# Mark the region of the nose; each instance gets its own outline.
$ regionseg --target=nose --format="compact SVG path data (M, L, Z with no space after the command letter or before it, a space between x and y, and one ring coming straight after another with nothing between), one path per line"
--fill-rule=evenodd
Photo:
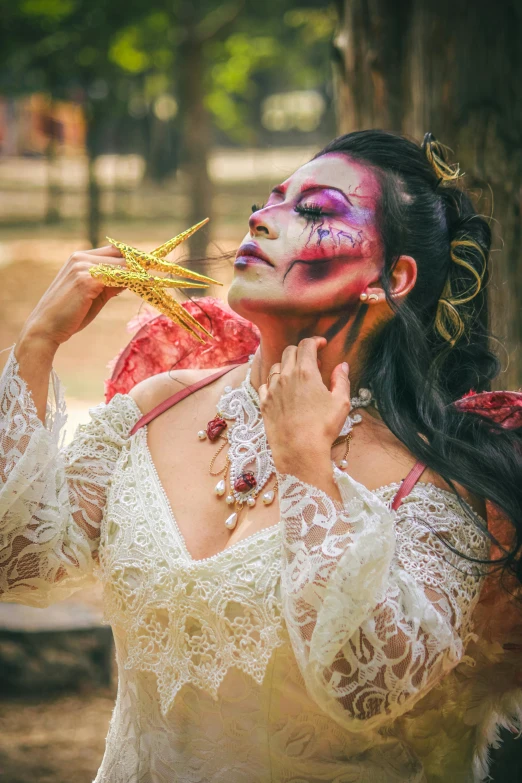
M276 238L278 235L278 231L274 221L273 217L268 215L268 211L265 209L260 209L252 214L249 219L249 228L251 236L263 236L269 238Z

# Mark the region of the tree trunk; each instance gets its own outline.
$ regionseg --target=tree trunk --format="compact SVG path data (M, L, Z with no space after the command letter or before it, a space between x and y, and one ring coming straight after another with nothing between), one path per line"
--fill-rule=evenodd
M86 107L86 149L88 161L87 196L87 229L88 237L92 247L99 247L101 225L101 197L100 188L96 174L96 162L100 148L101 126L101 114L92 103Z
M100 190L96 175L95 165L97 156L88 149L88 185L87 190L88 194L87 223L88 236L90 244L94 248L99 246L100 228L101 223L100 204Z
M519 304L522 298L522 102L519 97L522 80L522 7L514 0L499 0L495 3L478 0L471 5L464 0L339 0L341 22L335 44L339 131L343 133L364 128L379 127L404 133L421 141L425 132L430 131L453 150L452 157L467 175L468 185L475 194L483 196L478 205L482 214L493 214L494 247L490 293L493 331L505 345L508 356L501 356L505 369L497 384L504 388L518 388L522 383L522 310Z
M180 52L180 63L183 69L179 79L180 89L180 113L183 123L181 147L182 151L180 165L186 175L189 200L189 211L187 228L199 222L206 217L212 218L212 183L209 175L208 164L212 140L210 119L204 103L205 87L203 44L198 38L195 31L196 22L195 7L186 22L186 36ZM205 273L205 260L209 235L208 227L205 226L193 235L188 243L189 256L191 261L191 268L199 272ZM195 295L204 293L204 289L193 289Z
M50 138L48 142L46 150L47 172L47 198L45 219L45 223L50 224L56 224L60 222L61 218L61 214L60 210L62 191L59 175L57 149L56 139Z
M57 121L54 115L54 101L50 99L46 108L46 112L42 120L43 127L47 138L47 144L45 153L47 165L47 197L45 221L48 224L56 224L60 222L61 216L60 212L62 192L62 188L59 164L59 143L61 142L63 133L61 123Z

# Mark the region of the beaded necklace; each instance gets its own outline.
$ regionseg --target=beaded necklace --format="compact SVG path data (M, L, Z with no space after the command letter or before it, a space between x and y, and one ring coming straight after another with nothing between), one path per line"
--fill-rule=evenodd
M249 360L250 366L245 378L237 388L226 386L216 406L217 414L208 423L205 429L198 432L198 438L203 441L207 439L211 442L222 441L210 462L209 471L212 476L221 476L214 489L216 496L224 499L228 506L234 509L223 522L229 530L235 529L243 507L254 507L261 492L264 506L273 502L277 488L277 474L270 448L267 441L258 394L251 382L252 355ZM366 407L372 403L372 395L369 389L360 389L358 396L352 398L350 413L332 447L345 443L344 457L335 464L341 469L346 469L353 426L362 421L362 415L352 412L358 408ZM224 466L214 471L215 461L228 445ZM276 482L272 489L262 492L274 473Z

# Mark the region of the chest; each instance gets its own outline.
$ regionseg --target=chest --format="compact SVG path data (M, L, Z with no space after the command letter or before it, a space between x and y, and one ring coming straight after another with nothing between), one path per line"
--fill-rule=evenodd
M227 463L227 443L220 438L213 442L208 439L199 440L198 433L215 414L215 410L201 406L195 398L190 403L174 407L157 419L153 420L139 436L147 457L152 464L158 480L158 490L164 494L188 552L197 560L210 557L263 530L275 526L279 521L279 511L276 488L276 477L272 474L262 491L274 490L274 500L266 506L259 497L254 507L245 506L239 511L237 526L232 530L227 529L224 522L238 507L227 504L226 498L231 486L232 472ZM216 485L225 480L226 490L222 495L217 494Z
M276 526L249 536L203 559L194 559L187 547L147 450L142 431L132 438L122 453L109 490L100 546L99 577L104 586L104 619L117 630L122 643L121 654L125 669L155 673L161 712L166 715L180 689L189 682L216 698L220 684L232 666L247 671L260 683L273 650L283 642L280 591L281 556L280 526Z

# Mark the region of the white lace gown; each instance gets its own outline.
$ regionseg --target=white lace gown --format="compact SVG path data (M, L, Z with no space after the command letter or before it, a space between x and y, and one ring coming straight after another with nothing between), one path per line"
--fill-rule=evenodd
M279 475L280 522L211 557L195 561L188 553L148 451L146 426L129 438L129 432L142 414L130 396L120 394L90 410L90 423L79 427L66 448L59 441L66 415L60 383L53 370L45 426L39 418L12 351L0 387L0 589L3 600L44 607L99 578L104 586L104 612L114 632L119 673L118 693L104 755L95 783L313 783L320 781L381 783L482 781L487 775L487 740L499 722L521 720L522 690L510 690L503 711L481 699L480 671L502 662L501 648L484 645L473 629L473 612L483 582L472 564L452 554L436 534L471 556L488 556L488 540L451 494L428 484L419 484L394 513L389 508L398 484L371 491L334 468L343 503L290 475Z

